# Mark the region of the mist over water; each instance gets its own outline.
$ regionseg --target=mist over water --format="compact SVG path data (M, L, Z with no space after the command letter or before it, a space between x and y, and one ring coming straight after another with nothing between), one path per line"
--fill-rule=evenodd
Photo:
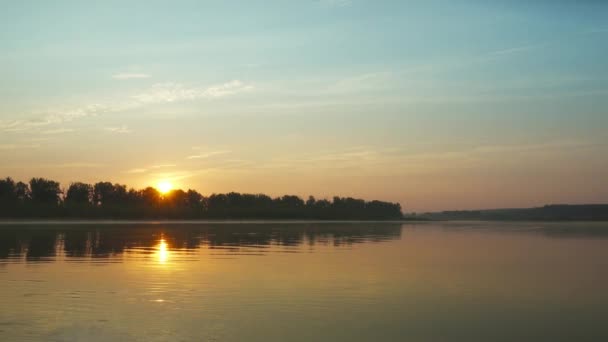
M521 223L479 222L403 224L399 223L358 223L266 222L228 223L191 222L187 224L143 223L0 224L0 303L0 341L109 341L215 341L404 341L510 341L521 340L548 341L595 341L608 339L608 329L603 322L608 312L608 223Z

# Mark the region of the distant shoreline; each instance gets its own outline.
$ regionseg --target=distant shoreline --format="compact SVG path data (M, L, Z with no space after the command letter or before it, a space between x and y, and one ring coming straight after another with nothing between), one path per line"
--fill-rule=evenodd
M0 225L7 225L14 224L18 225L39 224L103 224L109 225L116 224L290 224L323 223L405 223L428 222L434 222L430 220L339 220L316 220L294 219L223 219L183 220L176 219L160 220L142 220L134 219L132 220L120 219L31 219L0 219Z
M530 208L508 209L471 210L453 211L448 211L425 213L418 215L409 215L412 217L434 220L465 221L555 221L559 222L580 221L608 221L608 204L582 204L578 205L560 204L553 204L540 207Z
M361 224L368 223L391 224L417 224L451 222L454 223L481 223L485 222L524 223L581 223L608 222L608 219L584 220L559 220L541 219L534 220L484 219L414 219L392 220L316 220L294 219L221 219L183 220L176 219L160 220L141 220L135 219L131 220L121 219L0 219L0 226L19 225L36 225L40 224L49 225L124 225L135 224L158 225L168 224L183 225L208 224L317 224Z

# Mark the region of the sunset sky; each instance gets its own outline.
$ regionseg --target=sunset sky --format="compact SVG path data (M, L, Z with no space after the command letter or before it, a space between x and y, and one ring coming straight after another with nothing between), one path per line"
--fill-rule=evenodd
M97 1L2 1L0 17L0 176L26 181L37 175L57 180L65 186L74 181L93 182L107 180L139 188L166 180L176 187L197 189L204 194L230 191L324 197L338 195L400 202L406 211L536 206L551 203L608 203L608 1L450 1L450 6L430 1L301 0L297 1Z

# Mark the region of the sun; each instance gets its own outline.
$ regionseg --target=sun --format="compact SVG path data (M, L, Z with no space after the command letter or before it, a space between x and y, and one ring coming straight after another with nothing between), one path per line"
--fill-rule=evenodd
M158 191L162 194L166 194L170 192L173 188L172 184L170 182L166 181L162 181L158 183L157 186Z

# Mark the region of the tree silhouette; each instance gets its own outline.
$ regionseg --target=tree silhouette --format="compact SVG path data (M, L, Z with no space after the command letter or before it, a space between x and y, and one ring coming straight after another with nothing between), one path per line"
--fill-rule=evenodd
M5 204L12 203L16 202L17 198L16 189L16 185L12 178L8 177L5 179L0 180L0 202Z
M81 204L79 205L87 204L91 204L93 197L93 187L89 184L82 183L80 182L76 182L71 184L66 193L66 197L65 199L66 203Z
M30 199L31 195L30 189L28 185L29 184L24 183L20 181L15 184L15 192L18 204L19 203L23 203Z
M120 204L126 202L128 197L127 193L126 186L118 184L113 184L109 182L99 182L94 185L93 192L93 203L97 205L107 206Z
M70 184L66 192L65 200L62 201L59 183L42 178L32 178L30 185L7 178L0 181L0 217L59 217L140 219L138 218L169 219L191 218L196 219L359 219L402 219L400 204L378 201L367 202L361 199L336 197L331 201L324 199L318 200L311 196L305 201L298 196L288 195L272 198L264 194L243 194L235 192L224 194L213 194L207 197L191 189L184 191L179 188L162 195L156 188L148 187L141 190L129 189L124 185L107 182L99 182L93 185L77 182Z
M144 204L150 206L154 206L160 202L161 196L159 192L159 191L154 188L150 187L146 188L140 192L141 199Z
M186 200L189 207L194 208L198 207L202 204L203 196L195 190L189 189L186 194L187 199Z
M59 183L54 181L41 178L32 178L30 181L31 200L36 203L43 204L49 204L55 205L59 204L60 200L60 196L62 193Z

